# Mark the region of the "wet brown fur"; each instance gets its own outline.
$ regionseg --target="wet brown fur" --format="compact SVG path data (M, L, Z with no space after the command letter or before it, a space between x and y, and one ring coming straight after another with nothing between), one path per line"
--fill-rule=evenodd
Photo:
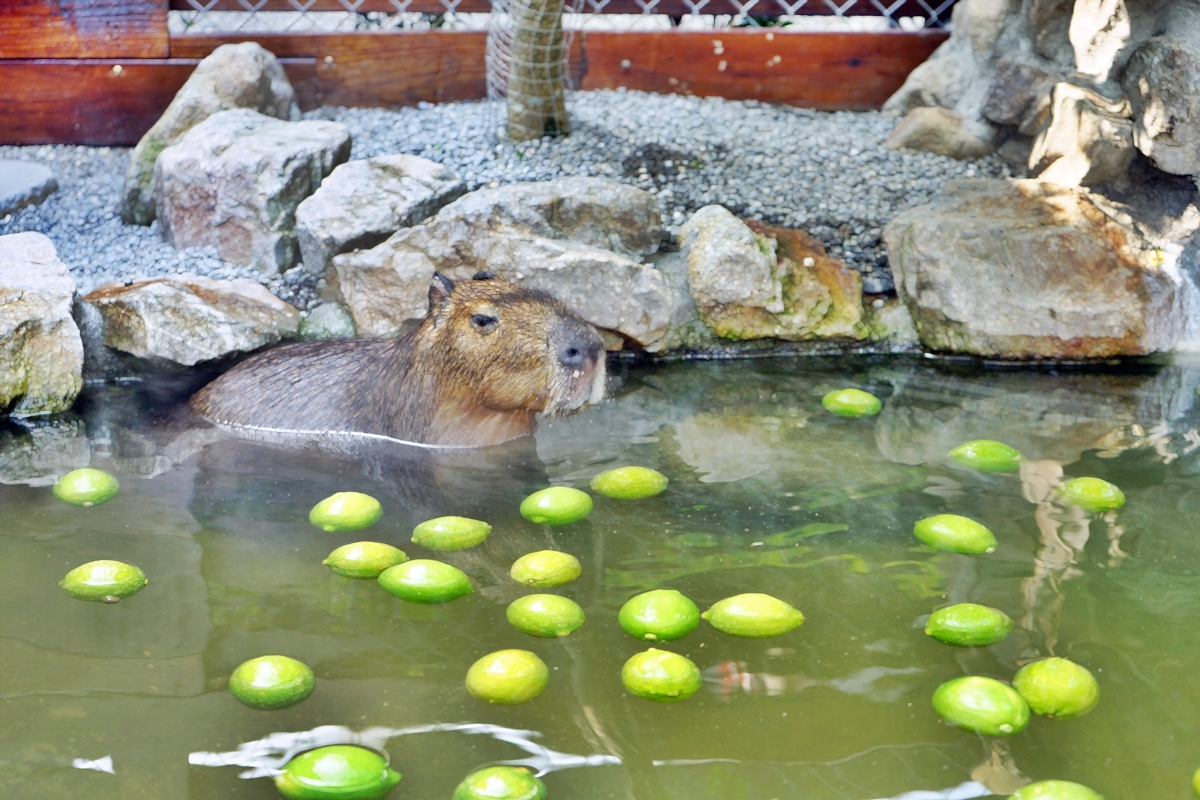
M559 414L572 412L589 400L598 400L603 387L604 355L600 337L584 320L547 294L486 276L456 285L437 275L431 284L429 312L419 326L404 336L387 340L359 339L329 340L281 346L247 360L194 394L188 405L205 419L235 433L253 436L262 432L292 434L365 433L436 446L487 446L532 433L536 413ZM559 358L565 347L578 347L583 362L573 368ZM495 321L480 326L481 318Z

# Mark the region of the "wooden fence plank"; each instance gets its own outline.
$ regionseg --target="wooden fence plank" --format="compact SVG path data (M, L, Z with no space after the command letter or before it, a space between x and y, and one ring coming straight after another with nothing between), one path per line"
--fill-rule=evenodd
M166 0L0 0L0 59L69 58L165 58L169 55Z
M143 60L14 60L0 61L0 108L6 109L0 128L0 144L36 144L133 145L154 124L199 62L193 59ZM283 64L300 97L309 96L309 105L316 105L315 60L287 59Z
M281 58L305 110L322 104L387 107L485 97L485 33L458 31L174 37L171 41L171 60L0 60L0 144L63 143L133 145L163 111L201 57L227 41L257 41L286 57ZM877 108L947 35L941 32L860 34L808 33L787 34L738 29L709 32L589 33L575 37L571 62L575 83L585 89L624 88L761 100L829 110Z
M949 34L940 31L868 33L803 33L787 34L740 29L700 33L671 31L615 33L589 32L585 34L586 69L581 89L625 88L647 91L758 100L828 110L866 110L879 108L917 65L924 61Z
M746 9L751 15L778 16L787 14L787 10L775 0L758 0ZM634 0L610 0L598 13L642 14L644 9ZM682 0L659 0L652 13L679 16L690 14L692 9ZM916 0L903 0L891 10L892 17L914 16L927 17L930 13ZM736 15L742 11L730 0L708 0L699 10L704 14L721 14ZM442 14L446 10L441 0L412 0L405 10L412 12ZM858 0L840 14L845 16L880 16L879 10L870 0ZM807 16L839 14L829 3L809 1L797 10L798 14ZM357 9L358 13L374 12L395 13L396 9L390 0L362 0ZM461 0L454 9L459 12L491 12L490 0ZM347 11L339 0L314 0L309 11ZM268 11L296 11L287 0L266 0L259 10ZM211 10L232 11L246 11L238 0L218 0ZM196 10L187 0L169 0L172 10ZM949 21L951 12L947 8L940 17ZM795 7L795 2L789 2L789 6ZM201 5L208 5L208 0Z

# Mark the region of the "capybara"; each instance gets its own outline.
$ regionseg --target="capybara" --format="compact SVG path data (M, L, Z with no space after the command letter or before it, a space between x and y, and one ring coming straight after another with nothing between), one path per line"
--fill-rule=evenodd
M498 279L484 271L457 285L437 272L430 283L428 313L418 326L396 339L354 339L328 340L278 347L246 360L196 393L188 403L205 420L234 434L254 438L380 438L433 447L477 447L495 444L532 433L537 414L562 415L603 398L606 356L597 330L548 294Z

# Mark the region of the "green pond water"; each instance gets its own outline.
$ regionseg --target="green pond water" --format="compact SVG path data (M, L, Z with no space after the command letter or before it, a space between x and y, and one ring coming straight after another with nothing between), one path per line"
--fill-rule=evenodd
M542 427L534 439L476 453L416 460L384 449L340 454L225 441L152 418L180 387L159 382L89 389L74 413L36 426L0 426L0 798L35 800L245 800L277 797L270 779L239 779L240 768L189 765L189 753L228 751L276 732L480 722L541 733L538 743L563 754L618 756L621 764L560 770L544 776L551 799L875 800L923 790L966 798L1015 788L1013 773L1083 782L1113 800L1183 800L1200 757L1200 505L1200 364L1145 365L1088 373L975 370L919 361L766 360L615 369L612 401ZM778 638L744 641L707 626L663 647L691 657L705 673L705 688L686 702L660 705L626 695L619 677L624 660L647 647L620 629L616 611L632 595L657 587L680 589L702 608L741 591L773 593L804 611L806 624ZM1101 682L1101 703L1093 713L1071 721L1036 720L1019 736L994 742L941 724L929 701L939 683L970 673L1008 680L1023 663L1052 653L1087 665ZM364 539L393 543L411 556L443 559L469 573L477 592L441 607L404 604L372 582L339 578L320 563L335 546ZM392 737L386 750L404 778L390 798L447 799L464 775L484 765L529 755L494 737L449 731ZM564 640L534 639L506 624L505 606L530 590L508 579L509 564L524 553L551 548L571 552L584 564L582 578L558 590L586 610L587 624ZM672 481L660 496L630 503L599 497L588 519L559 529L533 525L517 512L522 497L551 483L585 488L594 473L626 463L656 468ZM552 669L547 692L526 705L497 708L470 698L462 685L468 666L487 652L514 647L535 651ZM313 696L291 709L264 713L240 705L227 690L228 675L248 657L279 653L303 660L318 676ZM924 617L941 605L965 600L996 606L1017 622L1007 641L982 649L952 649L923 634ZM71 567L104 557L139 565L151 580L142 592L113 606L71 600L56 584ZM933 513L966 514L994 530L1000 547L986 557L937 553L912 538L913 521ZM362 491L381 499L385 517L366 532L331 534L308 524L309 508L334 491ZM495 527L484 545L463 552L433 553L410 543L415 523L448 513L486 520ZM88 509L67 505L50 494L54 476L87 465L117 474L123 489L113 501ZM1008 442L1030 459L1020 474L981 474L956 465L944 454L963 441L987 437ZM1053 486L1074 476L1098 476L1121 486L1129 502L1117 512L1096 516L1057 504ZM822 410L821 396L845 385L870 390L885 401L877 418L843 420ZM71 765L110 756L113 774Z

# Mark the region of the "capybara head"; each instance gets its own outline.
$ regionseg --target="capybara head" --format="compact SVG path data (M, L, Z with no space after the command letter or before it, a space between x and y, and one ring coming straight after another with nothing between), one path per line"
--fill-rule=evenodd
M601 338L592 326L550 295L496 278L491 272L478 272L472 280L455 283L436 272L429 288L429 310L416 337L422 349L429 348L420 360L433 366L443 383L474 393L474 400L495 411L535 410L550 415L567 414L603 397L605 382L605 354Z

